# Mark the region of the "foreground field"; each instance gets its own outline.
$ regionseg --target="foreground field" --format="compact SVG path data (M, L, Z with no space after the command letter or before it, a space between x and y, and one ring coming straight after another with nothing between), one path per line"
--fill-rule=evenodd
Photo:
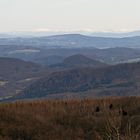
M0 103L0 140L140 140L140 97L109 97L111 98L97 99L76 100L54 101L45 100L35 101L30 101L10 103Z

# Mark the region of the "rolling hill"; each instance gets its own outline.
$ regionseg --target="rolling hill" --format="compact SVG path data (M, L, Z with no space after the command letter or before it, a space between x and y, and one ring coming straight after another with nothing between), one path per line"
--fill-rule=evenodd
M21 91L21 90L25 88L26 85L28 85L38 77L39 77L40 73L42 73L44 68L41 65L34 63L21 60L12 58L0 58L0 98L11 96L16 94Z
M101 67L106 66L106 64L102 62L95 60L92 59L80 54L75 54L77 55L73 55L66 58L64 60L62 63L58 63L58 64L50 66L54 68L54 67L57 68L67 68L82 67L89 66L97 68L97 67Z
M90 47L88 48L66 48L62 48L59 46L55 47L57 48L46 49L45 45L43 48L36 48L33 46L15 45L0 45L0 57L7 57L21 59L27 61L31 61L40 64L47 65L51 65L55 64L62 63L64 59L73 55L80 54L90 58L93 59L104 62L104 63L113 64L128 62L128 61L131 62L139 61L140 59L140 49L136 49L123 47L119 47L102 49L98 49Z
M19 80L20 79L25 78L30 75L31 76L35 73L39 72L41 68L41 65L31 62L29 62L17 59L11 58L0 58L0 75L1 79Z
M45 97L49 95L54 95L60 96L58 95L69 93L66 95L70 95L70 93L80 96L83 96L83 92L85 97L89 95L92 96L99 96L126 95L140 95L139 93L140 89L139 87L140 79L140 73L139 75L140 67L140 63L135 63L131 64L122 64L114 66L109 66L102 68L95 69L90 67L84 68L77 68L75 69L52 73L52 74L39 80L32 84L20 94L15 97L15 99L34 98Z

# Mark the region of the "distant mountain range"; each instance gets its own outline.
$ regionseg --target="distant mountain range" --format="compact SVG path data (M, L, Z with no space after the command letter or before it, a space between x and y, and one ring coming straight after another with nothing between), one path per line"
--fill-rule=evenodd
M60 31L62 32L50 32L52 31L48 32L14 32L0 33L0 38L8 38L23 37L23 38L25 37L26 38L37 37L50 36L64 34L80 34L89 36L104 37L119 38L129 37L140 36L140 30L135 30L137 31L125 32L107 32L109 31L103 32L94 32L82 31L64 32Z
M140 49L127 48L123 47L109 48L105 49L87 48L59 48L61 47L48 49L42 48L36 48L32 46L14 45L0 45L0 57L7 57L21 59L26 61L30 61L48 66L60 63L62 63L64 59L73 55L77 55L78 54L83 55L89 58L103 62L109 64L113 64L129 62L136 62L140 61Z
M123 47L136 48L140 48L140 36L131 37L119 38L114 38L98 37L94 37L77 34L66 34L64 35L49 36L43 37L24 38L23 37L17 38L0 38L0 45L5 45L24 46L29 46L35 48L43 49L66 48L68 49L73 48L106 48Z
M140 70L140 36L118 38L102 37L97 37L89 36L78 34L67 34L50 36L36 37L22 37L14 37L9 35L1 34L0 43L0 100L3 100L5 98L10 98L14 96L14 99L23 98L34 98L50 96L56 96L69 93L78 96L97 96L120 95L139 95L140 89L139 90L140 76L139 72Z
M128 32L101 32L91 33L90 36L102 37L106 37L117 38L122 38L129 37L140 36L140 30L136 31Z

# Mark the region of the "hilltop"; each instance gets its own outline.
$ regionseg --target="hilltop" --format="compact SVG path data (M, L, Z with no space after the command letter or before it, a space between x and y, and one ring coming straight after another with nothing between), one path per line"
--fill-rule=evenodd
M55 65L50 66L52 67L63 68L72 68L76 67L89 66L97 68L97 67L101 67L106 66L106 64L97 60L94 60L86 56L80 54L76 54L71 56L70 56L64 59L62 63L59 63Z

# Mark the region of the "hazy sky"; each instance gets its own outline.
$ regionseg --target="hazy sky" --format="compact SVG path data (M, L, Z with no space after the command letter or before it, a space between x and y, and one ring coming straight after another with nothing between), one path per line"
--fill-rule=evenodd
M140 29L140 0L0 0L0 32L9 31L43 31L47 30L54 31L70 31L78 30L101 31L123 31L136 30Z

